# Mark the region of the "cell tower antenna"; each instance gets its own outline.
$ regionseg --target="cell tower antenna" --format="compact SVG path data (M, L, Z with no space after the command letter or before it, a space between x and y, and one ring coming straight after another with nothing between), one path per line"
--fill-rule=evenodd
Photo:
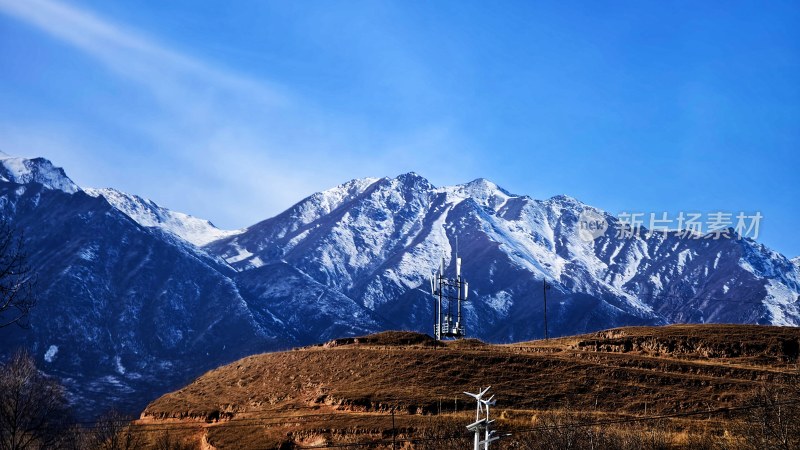
M465 329L462 312L463 312L462 303L467 300L469 284L463 279L461 271L462 260L455 252L455 278L448 278L445 274L447 263L446 258L442 258L438 269L438 273L434 273L430 281L431 293L435 300L434 309L434 336L437 341L446 338L465 338ZM453 307L455 303L456 309L456 318L453 317Z

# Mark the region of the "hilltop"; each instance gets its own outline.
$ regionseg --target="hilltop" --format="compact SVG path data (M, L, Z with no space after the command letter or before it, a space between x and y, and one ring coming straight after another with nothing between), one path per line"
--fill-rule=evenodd
M525 439L525 429L546 423L558 414L590 421L623 420L679 415L662 419L663 440L674 445L686 444L700 435L707 440L731 431L738 407L751 404L755 395L764 387L787 389L798 384L797 358L800 345L800 328L741 325L677 325L661 327L627 327L576 336L495 346L474 339L439 343L425 335L409 332L386 332L355 338L336 339L320 345L251 356L211 371L181 389L163 396L147 406L136 426L140 429L170 429L187 439L202 442L206 448L231 448L300 447L379 442L390 449L393 432L407 446L409 440L418 439L416 449L444 434L464 439L464 426L474 418L474 403L462 393L491 385L497 400L496 413L498 429L520 432L514 439ZM636 426L645 427L653 425L642 421Z

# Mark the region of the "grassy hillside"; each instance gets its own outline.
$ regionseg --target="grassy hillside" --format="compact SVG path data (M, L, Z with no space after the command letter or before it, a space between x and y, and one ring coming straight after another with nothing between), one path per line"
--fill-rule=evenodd
M463 427L474 419L475 403L462 393L491 385L497 400L496 428L512 434L493 448L557 448L561 438L573 443L588 439L603 447L632 448L640 447L697 448L716 443L742 447L749 434L746 419L767 409L751 407L773 397L780 408L792 408L800 375L797 368L800 329L735 325L679 325L663 327L636 327L615 329L579 336L506 345L489 345L471 339L437 344L428 336L405 332L387 332L360 338L339 339L322 345L248 357L205 374L186 387L157 399L145 409L135 427L146 434L164 433L211 448L290 448L358 444L352 448L391 448L393 436L399 448L467 448L472 440Z

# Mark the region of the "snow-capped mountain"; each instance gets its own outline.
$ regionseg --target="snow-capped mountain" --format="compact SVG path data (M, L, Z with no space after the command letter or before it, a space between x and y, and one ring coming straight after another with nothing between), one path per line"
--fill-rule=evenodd
M797 267L783 256L747 239L688 239L676 233L649 233L644 229L627 239L613 235L619 219L564 195L542 200L511 194L484 178L452 187L435 187L418 175L412 173L393 178L357 180L307 198L280 215L250 227L244 233L214 242L205 248L220 255L241 273L275 261L284 261L325 285L331 286L399 326L429 331L430 301L425 292L428 278L442 256L452 264L455 248L464 260L464 272L472 281L474 300L467 308L468 320L477 336L500 341L532 338L541 335L541 279L546 278L556 286L550 311L552 326L561 334L632 323L709 322L770 323L784 325L800 325ZM587 242L579 237L578 218L586 210L602 216L611 225L605 235Z
M220 231L207 221L165 209L144 198L110 189L81 189L47 160L4 157L0 161L0 213L25 232L30 261L39 271L40 301L31 318L31 330L0 329L0 354L7 354L19 345L32 348L45 370L65 380L75 400L89 416L109 408L108 399L133 412L155 395L185 382L205 370L248 353L314 343L335 337L399 328L431 332L433 303L427 280L444 257L452 272L455 254L463 258L463 273L470 283L470 299L465 310L468 335L501 343L543 336L542 279L554 285L547 298L550 335L584 332L620 325L711 322L800 325L800 264L747 239L688 239L677 233L649 233L645 229L626 237L615 235L618 218L564 195L542 200L513 194L484 179L450 187L437 187L413 172L393 178L357 179L308 197L277 216L238 231ZM579 218L587 212L608 222L608 230L594 239L582 239Z
M95 189L85 187L84 192L93 197L103 197L113 206L130 217L142 226L151 227L156 227L173 234L197 246L202 246L219 239L237 234L238 230L220 230L207 220L197 218L190 215L163 208L152 201L135 195L124 193L112 188Z
M30 159L10 156L0 151L0 181L10 182L20 184L37 183L48 189L60 190L69 193L74 193L79 190L78 186L69 179L61 168L53 166L51 162L43 158L38 158Z
M71 194L82 191L93 197L103 197L114 207L145 227L156 227L173 234L197 246L202 246L219 239L237 234L240 230L220 230L207 220L200 219L184 213L173 211L158 205L154 202L136 195L124 193L112 188L82 188L76 185L65 173L62 168L53 166L51 162L43 158L32 158L12 157L0 151L0 180L20 184L37 183L48 189L58 190Z

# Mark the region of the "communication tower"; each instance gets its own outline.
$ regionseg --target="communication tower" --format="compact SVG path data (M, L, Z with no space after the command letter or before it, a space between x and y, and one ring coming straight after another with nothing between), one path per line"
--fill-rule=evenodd
M456 278L449 278L445 277L446 258L442 258L438 272L433 275L430 280L431 292L435 299L434 312L434 336L437 341L446 338L463 338L465 334L465 327L462 314L462 303L468 299L468 283L461 277L461 258L456 256L455 266L456 270ZM456 316L452 315L454 303L456 308Z

